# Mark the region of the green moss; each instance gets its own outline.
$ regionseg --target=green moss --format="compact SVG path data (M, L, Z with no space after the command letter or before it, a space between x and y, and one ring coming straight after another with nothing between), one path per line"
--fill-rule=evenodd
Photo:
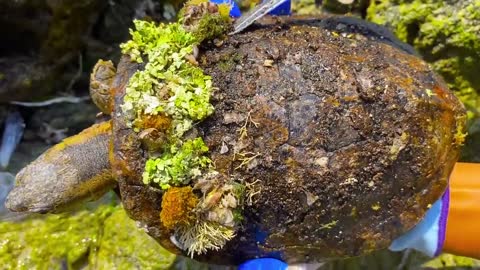
M202 17L198 23L198 26L192 32L195 37L199 40L211 40L217 37L224 35L230 28L230 24L231 20L228 15L226 16L222 15L218 16L207 15ZM225 5L220 5L219 8L220 14L225 13L224 8L225 10ZM227 15L231 9L228 7Z
M208 152L208 148L200 137L195 139L183 142L180 147L173 145L169 145L170 147L164 151L161 157L149 159L146 164L145 170L143 174L143 180L145 184L156 183L163 189L167 189L172 186L176 186L187 185L193 177L199 176L201 174L201 170L206 168L211 164L211 160L207 157L202 155Z

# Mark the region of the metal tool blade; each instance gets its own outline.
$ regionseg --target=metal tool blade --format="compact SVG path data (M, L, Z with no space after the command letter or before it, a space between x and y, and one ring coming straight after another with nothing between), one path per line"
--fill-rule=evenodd
M287 0L268 0L256 6L252 11L251 11L240 17L234 24L234 30L229 34L232 35L238 33L243 30L249 26L258 19L262 17L286 1Z

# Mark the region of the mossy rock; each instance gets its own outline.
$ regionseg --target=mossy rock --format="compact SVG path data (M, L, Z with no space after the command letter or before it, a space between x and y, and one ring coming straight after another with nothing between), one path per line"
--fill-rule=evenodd
M134 222L128 217L120 206L102 205L96 209L88 210L83 210L74 214L64 215L34 216L22 221L4 221L0 223L0 235L2 240L0 244L0 263L3 269L86 269L138 269L168 269L175 259L174 255L163 249L152 239L145 234L142 229L137 227Z

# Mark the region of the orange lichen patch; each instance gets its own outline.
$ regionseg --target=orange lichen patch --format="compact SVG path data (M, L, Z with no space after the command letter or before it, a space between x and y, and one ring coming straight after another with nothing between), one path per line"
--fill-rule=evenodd
M199 200L193 192L191 187L187 186L188 187L173 187L169 188L163 196L162 201L162 210L160 214L160 219L162 223L166 228L170 230L174 229L178 225L185 225L191 223L194 219L193 209L197 206Z
M435 85L432 90L434 94L443 100L451 99L449 97L449 95L451 95L448 90L438 85Z
M164 114L153 115L143 114L134 122L134 127L143 130L147 129L152 128L156 129L160 131L168 130L170 128L172 119Z
M92 125L91 127L84 130L78 134L67 138L53 147L51 151L53 152L57 151L61 151L70 146L82 144L100 135L105 134L110 135L112 126L111 121L107 121L99 124Z

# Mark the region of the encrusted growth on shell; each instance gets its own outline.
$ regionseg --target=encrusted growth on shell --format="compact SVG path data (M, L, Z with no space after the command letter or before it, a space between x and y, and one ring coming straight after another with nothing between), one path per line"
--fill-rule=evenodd
M178 226L188 226L195 221L195 216L193 211L198 204L199 200L197 196L193 192L191 187L188 186L184 187L173 187L167 190L163 196L162 201L162 211L160 215L161 222L167 229L172 230Z
M243 207L244 186L216 172L208 155L209 150L201 137L195 137L195 132L191 132L193 125L203 120L213 113L214 109L210 101L213 90L212 78L204 73L196 61L198 46L201 42L221 37L231 27L229 15L230 7L225 5L218 6L207 1L195 0L186 4L178 23L164 24L157 25L147 21L135 21L136 31L131 31L132 39L121 45L124 54L128 54L133 61L139 63L146 62L144 69L136 71L128 82L124 102L121 106L127 125L138 133L143 147L147 150L148 156L143 174L143 182L147 185L157 186L164 190L160 220L166 229L173 232L176 240L189 255L200 254L210 249L218 249L224 246L226 242L234 237L236 228L242 219L241 214Z

